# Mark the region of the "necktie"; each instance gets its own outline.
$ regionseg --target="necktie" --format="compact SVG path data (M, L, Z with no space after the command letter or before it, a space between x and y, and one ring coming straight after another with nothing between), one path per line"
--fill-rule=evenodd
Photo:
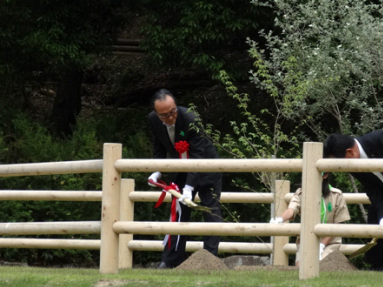
M169 137L173 145L174 145L175 137L175 126L173 125L168 127L168 131Z

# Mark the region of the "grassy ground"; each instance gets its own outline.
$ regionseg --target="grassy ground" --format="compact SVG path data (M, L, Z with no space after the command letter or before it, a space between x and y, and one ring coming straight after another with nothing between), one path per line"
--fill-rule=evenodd
M79 287L136 286L154 286L158 287L163 286L178 286L182 287L195 286L258 286L262 287L297 286L304 287L329 286L333 287L342 286L360 286L367 287L382 286L383 278L383 273L379 272L359 271L350 273L338 272L322 272L318 278L303 280L299 280L299 276L298 271L283 271L271 270L249 271L238 271L234 270L224 271L199 271L142 269L124 270L120 271L119 274L107 275L101 275L97 269L65 269L18 267L0 267L0 286L25 287L32 287L36 286L43 287L58 286Z

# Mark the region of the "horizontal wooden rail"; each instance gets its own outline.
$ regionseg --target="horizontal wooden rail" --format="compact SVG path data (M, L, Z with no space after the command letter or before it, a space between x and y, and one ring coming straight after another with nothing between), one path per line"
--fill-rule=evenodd
M383 159L335 159L320 159L316 162L316 166L319 171L336 172L377 172L375 171L383 172Z
M16 223L0 223L0 235L18 235L57 234L100 234L101 230L101 221L84 221L82 222L38 222Z
M371 203L368 197L365 193L357 193L359 194L353 193L343 193L343 196L347 204L360 204L358 203L367 204L371 204Z
M0 165L0 177L28 176L37 175L51 175L62 174L85 173L102 173L103 160L84 160L82 161L71 161L53 162L39 163L17 164L12 164Z
M298 236L300 233L300 224L295 223L289 224L248 223L214 223L208 222L198 223L194 222L190 223L166 222L147 222L119 221L113 224L113 230L119 234L127 233L134 234L159 235L164 235L168 234L175 235L198 235L221 236L269 236L273 235L278 236Z
M344 198L347 204L360 204L358 203L367 204L371 204L371 203L368 197L365 193L343 193ZM289 203L291 200L294 194L295 193L289 193L284 196L284 198L285 202Z
M55 190L0 190L0 201L5 200L35 200L58 201L101 201L102 197L102 191L79 191L63 190L59 191ZM221 192L221 203L273 203L273 193L248 192ZM161 192L155 191L134 191L129 193L129 199L135 202L155 202L159 199ZM354 194L352 193L343 193L345 199L347 204L356 204L360 203L365 204L370 204L370 201L365 193ZM284 196L284 199L288 204L291 200L294 193L289 193ZM171 202L171 196L168 192L163 202ZM200 201L198 194L195 199L196 203Z
M42 190L0 190L0 201L9 200L34 200L57 201L101 201L102 197L102 191L70 191Z
M114 165L117 171L122 172L151 172L158 171L165 172L206 172L302 172L302 159L208 159L190 159L186 160L172 159L118 159Z
M150 172L158 170L173 172L181 170L186 171L215 172L252 172L256 171L275 172L300 172L302 169L302 159L213 159L208 161L199 159L191 159L187 161L181 161L174 159L153 160L151 159L121 159L116 161L115 166L118 171L125 171ZM0 177L43 175L81 173L97 173L102 171L102 160L85 160L83 161L71 161L21 164L14 164L0 165ZM383 171L383 159L320 159L315 163L319 171L340 172L360 172Z
M101 241L96 239L50 239L42 238L38 239L32 238L0 238L0 248L27 248L50 249L74 249L99 250L100 248ZM234 253L270 254L272 251L272 243L259 243L237 242L221 242L219 246L219 252ZM163 251L164 247L161 240L131 240L128 244L128 248L134 251ZM341 245L340 251L347 256L365 245L359 244L349 244L347 245ZM186 245L186 252L194 252L203 248L203 241L188 241ZM284 246L283 250L288 254L295 254L297 250L296 244L290 243Z
M161 194L161 192L143 191L133 191L129 193L129 199L134 202L157 202ZM164 202L171 202L171 196L168 192L164 198ZM198 201L199 197L197 196L196 195L195 201Z
M268 254L272 253L272 243L259 243L237 242L220 242L219 247L219 252L232 253L241 253L264 254ZM128 248L134 251L163 251L164 247L162 241L156 240L133 240L128 242ZM344 255L349 255L365 245L361 244L348 244L346 245L341 245L340 250ZM194 252L199 250L203 248L203 241L187 241L186 248L186 252ZM295 243L287 243L283 248L284 252L288 254L296 254L297 248Z
M223 203L269 203L269 204L274 202L274 195L271 193L246 192L245 192L222 192L220 201Z
M100 250L101 240L85 239L51 239L41 238L37 239L33 238L0 238L0 248L29 248L52 249L77 249L96 250Z
M342 244L340 248L340 252L341 252L345 255L349 255L366 245L362 244Z
M379 238L383 238L383 227L375 224L374 225L370 224L362 224L364 225L358 224L317 224L314 228L314 233L318 236L322 237L326 236L337 237L360 238L372 238L376 237Z
M0 201L5 200L35 200L58 201L101 201L102 197L102 191L79 191L63 190L59 191L55 190L0 190ZM273 193L248 192L221 192L221 203L273 203ZM159 199L161 192L155 191L134 191L129 193L129 199L135 202L155 202ZM354 194L352 193L343 193L345 199L347 204L356 204L360 203L365 204L370 204L370 201L365 193ZM294 193L289 193L284 196L284 199L288 204L291 200ZM163 202L171 202L171 196L168 192ZM195 199L196 202L201 202L198 194Z
M272 251L272 243L258 243L236 242L220 242L219 247L219 252L232 253L251 253L270 254ZM162 241L154 240L133 240L128 242L128 248L135 251L163 251L164 247ZM203 248L203 241L187 241L186 246L186 252L194 252L199 250Z
M246 192L221 192L221 203L273 203L273 193ZM129 193L129 199L135 202L156 202L159 197L161 192L143 191L134 191ZM345 199L347 204L356 204L360 203L365 204L370 204L370 201L365 193L360 193L356 194L352 193L342 193ZM287 193L284 197L285 202L289 203L293 197L294 193ZM163 202L171 202L171 196L168 192ZM201 201L198 195L196 195L195 201L197 202ZM1 200L1 194L0 197Z
M223 203L273 203L273 193L244 192L222 192L220 201ZM159 198L161 192L139 191L134 191L129 193L129 199L135 202L156 202ZM169 193L167 193L164 202L171 202L171 197ZM196 203L200 201L198 194L195 199Z
M364 246L363 244L350 244L344 245L342 244L339 251L345 255L349 255ZM283 250L286 254L296 254L297 250L297 248L296 244L292 243L289 243L284 245Z

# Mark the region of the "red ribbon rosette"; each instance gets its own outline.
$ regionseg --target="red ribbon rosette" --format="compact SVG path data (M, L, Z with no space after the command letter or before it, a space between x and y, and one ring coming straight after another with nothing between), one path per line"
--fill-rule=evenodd
M174 146L176 150L179 154L179 158L184 159L189 158L189 143L185 141L178 141L180 142L176 142Z

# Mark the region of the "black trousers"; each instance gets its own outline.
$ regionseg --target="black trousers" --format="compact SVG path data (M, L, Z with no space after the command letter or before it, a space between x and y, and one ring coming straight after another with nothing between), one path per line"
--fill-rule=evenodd
M383 271L383 239L378 239L377 241L377 245L376 245L372 248L366 252L364 257L366 262L372 265L372 269L376 269L382 271ZM371 205L369 206L368 215L368 224L379 224L380 218L379 219L374 208L375 207Z
M201 205L213 208L211 212L197 211L199 212L203 212L204 222L222 222L222 218L220 204L220 198L222 186L222 180L221 178L214 184L209 186L195 187L193 194L193 201L197 191L201 201ZM171 246L169 248L167 243L162 254L162 261L165 262L167 266L172 268L181 264L185 259L185 249L188 236L183 236L171 235ZM220 236L204 236L203 240L205 249L214 255L218 256L218 248L220 240ZM189 222L192 209L181 203L180 204L182 211L180 221L183 222ZM182 189L184 185L180 185L180 189Z

